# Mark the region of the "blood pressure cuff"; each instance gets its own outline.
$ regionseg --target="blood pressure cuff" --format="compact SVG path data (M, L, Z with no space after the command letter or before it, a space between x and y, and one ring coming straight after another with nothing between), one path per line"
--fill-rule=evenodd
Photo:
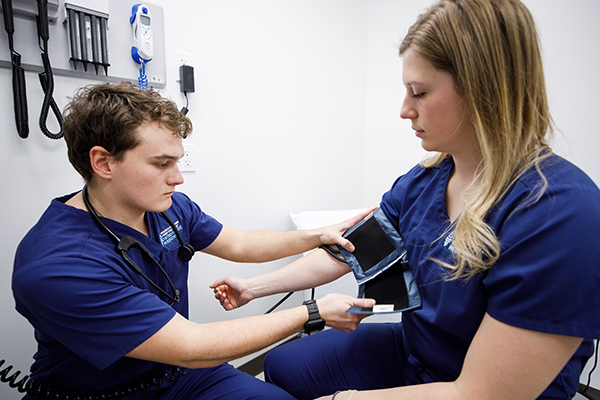
M407 253L402 238L386 217L381 208L377 208L371 215L348 230L343 236L352 242L355 247L355 252L350 252L339 246L340 251L351 268L359 287L358 298L374 298L378 305L394 305L392 310L390 306L380 312L398 312L410 310L420 307L421 300L418 288L407 260ZM372 313L378 311L353 307L347 312L356 313Z

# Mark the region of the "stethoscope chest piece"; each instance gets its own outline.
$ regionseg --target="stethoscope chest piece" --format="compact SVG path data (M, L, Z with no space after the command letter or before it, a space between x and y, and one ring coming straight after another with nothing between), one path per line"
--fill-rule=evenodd
M184 244L179 247L178 252L178 256L182 261L189 262L192 258L195 252L194 248L189 244Z

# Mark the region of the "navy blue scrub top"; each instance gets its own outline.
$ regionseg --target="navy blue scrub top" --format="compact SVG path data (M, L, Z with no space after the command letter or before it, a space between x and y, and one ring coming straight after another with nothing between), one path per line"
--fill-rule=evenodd
M188 318L188 263L180 260L177 255L179 243L171 227L159 214L147 212L146 216L151 237L112 220L105 219L106 224L120 237L132 236L146 246L166 271L181 294L181 301L172 307L139 275L126 265L115 251L115 243L94 221L87 212L64 204L71 195L53 200L38 222L23 239L16 253L13 277L13 289L17 310L27 318L34 327L38 348L32 368L33 377L37 380L50 382L58 388L83 388L100 389L119 386L155 373L165 367L161 364L123 357L151 336L172 319L176 312ZM222 225L206 214L184 194L176 193L172 197L173 203L167 213L180 231L185 242L200 250L211 244L221 231ZM150 260L133 247L128 254L143 271L164 290L170 291L167 281Z
M454 162L450 156L436 167L428 168L417 166L396 181L390 191L383 196L381 207L404 240L412 269L422 297L422 308L403 314L403 328L411 353L410 361L425 372L426 379L433 381L449 381L458 378L467 351L485 313L504 323L531 330L585 338L584 343L543 396L551 396L555 393L564 393L561 384L576 385L583 366L593 350L592 338L600 338L600 298L596 291L600 283L600 191L593 181L574 165L554 154L543 162L542 169L549 186L538 201L534 197L541 181L535 170L526 172L493 209L488 215L486 221L498 236L501 246L500 257L491 269L468 280L448 281L443 278L449 272L431 259L453 262L453 231L448 231L450 224L445 204L445 191Z

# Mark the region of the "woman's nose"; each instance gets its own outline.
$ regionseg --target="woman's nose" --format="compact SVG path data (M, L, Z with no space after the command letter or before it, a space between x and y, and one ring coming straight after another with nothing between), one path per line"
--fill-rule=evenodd
M416 112L410 103L410 100L409 100L405 98L402 104L400 111L400 117L403 119L412 119L416 117Z

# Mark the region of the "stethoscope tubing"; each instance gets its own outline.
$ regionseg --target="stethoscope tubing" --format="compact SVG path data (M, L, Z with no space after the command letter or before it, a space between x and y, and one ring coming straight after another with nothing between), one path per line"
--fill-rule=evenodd
M140 242L130 236L119 237L102 219L98 211L90 200L88 193L87 184L82 190L82 199L89 213L94 220L112 239L116 243L115 252L120 255L124 262L137 273L141 276L160 293L171 301L171 306L180 301L180 292L175 287L171 279L165 270L147 248ZM136 247L152 261L166 279L174 295L168 293L148 277L136 263L129 256L127 252L131 247ZM181 235L172 221L163 211L161 214L167 221L177 236L180 243L180 250L183 246L186 252L192 252L188 259L183 261L189 261L193 255L193 248L189 245L185 244ZM178 252L179 257L183 259L181 255L181 251Z

